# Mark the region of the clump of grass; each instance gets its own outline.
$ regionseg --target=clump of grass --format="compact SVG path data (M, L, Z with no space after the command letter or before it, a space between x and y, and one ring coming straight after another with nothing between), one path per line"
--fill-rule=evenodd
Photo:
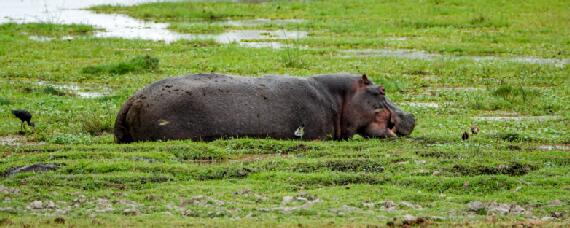
M96 114L90 114L86 115L83 115L82 119L79 121L81 122L83 131L88 133L88 134L96 136L101 135L107 132L111 132L113 128L113 124L112 119L110 116L100 116Z
M1 97L0 98L0 105L8 105L12 103L9 99Z
M11 31L15 31L21 34L35 35L40 36L55 37L83 35L88 35L94 31L93 27L89 25L79 24L63 25L59 24L43 23L28 23L24 24L12 23L8 23L0 26L0 33L5 32Z
M49 140L50 143L59 144L74 144L89 143L91 142L91 138L89 136L81 134L61 134L51 137Z
M65 96L66 94L65 92L61 91L56 88L52 86L47 86L43 88L42 91L44 93L57 96Z
M105 64L94 66L87 66L82 69L82 73L89 74L102 74L106 73L115 75L119 75L134 72L153 71L158 70L159 66L159 59L148 55L143 56L138 56L131 59L127 61L115 64Z
M528 97L533 97L537 95L539 95L536 91L528 90L521 87L517 88L514 87L510 85L501 85L501 86L494 91L493 90L493 95L504 98L505 99L511 101L517 100L519 98L523 100L521 101L527 101Z
M281 63L285 66L283 67L292 68L296 68L301 69L306 67L306 64L301 57L300 50L299 48L287 48L281 55Z

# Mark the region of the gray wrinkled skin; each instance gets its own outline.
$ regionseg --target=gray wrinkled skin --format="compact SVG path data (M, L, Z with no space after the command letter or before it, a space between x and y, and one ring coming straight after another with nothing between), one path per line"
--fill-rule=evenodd
M230 76L214 74L196 74L162 80L148 86L129 98L117 115L115 126L115 138L117 143L126 143L136 141L150 141L174 139L191 139L197 141L209 141L220 138L233 137L245 137L287 139L299 138L299 129L303 129L302 139L347 139L358 133L371 137L391 137L390 131L381 128L395 127L397 135L409 135L413 129L415 122L412 115L402 111L386 99L380 87L374 85L364 76L340 74L334 75L320 75L307 78L300 78L280 76L267 76L259 78ZM377 116L378 110L388 109L392 115Z

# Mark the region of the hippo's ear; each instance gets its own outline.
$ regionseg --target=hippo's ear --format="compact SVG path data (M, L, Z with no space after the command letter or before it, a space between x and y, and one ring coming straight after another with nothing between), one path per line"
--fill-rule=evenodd
M366 74L363 74L361 79L359 81L359 85L363 86L367 86L372 84L371 83L369 79L368 79Z
M380 93L380 94L385 95L385 90L383 85L382 85L378 87L378 89Z

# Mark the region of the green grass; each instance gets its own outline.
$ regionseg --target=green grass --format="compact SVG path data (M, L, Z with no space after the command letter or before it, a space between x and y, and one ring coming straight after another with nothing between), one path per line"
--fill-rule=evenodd
M567 2L557 0L520 2L483 0L471 1L414 1L388 1L370 0L348 1L336 0L334 1L270 1L254 4L239 4L228 2L207 3L185 2L143 4L131 7L109 6L92 7L98 12L122 13L138 18L172 23L172 28L182 32L197 33L205 33L201 28L218 27L212 30L218 31L224 28L203 22L231 19L272 18L284 19L291 18L306 19L302 24L274 25L268 26L275 28L281 27L310 31L310 37L299 42L314 47L369 48L411 48L457 55L526 55L548 57L570 57L570 19ZM410 38L405 42L385 40L391 37L405 37Z
M0 24L0 174L15 167L41 163L59 164L57 171L22 173L0 179L0 224L15 226L57 226L56 217L64 218L66 226L161 226L206 225L229 226L345 226L384 225L407 214L429 218L433 224L483 226L521 224L568 225L568 216L549 222L535 222L555 212L570 213L570 153L561 149L546 151L537 149L542 145L570 145L570 70L568 66L517 63L500 59L480 62L468 58L456 60L437 58L430 60L389 57L346 57L340 49L389 48L408 48L453 55L531 56L569 58L568 2L560 1L535 1L523 3L504 1L405 1L396 3L363 1L274 1L263 3L156 3L125 7L97 6L96 11L122 13L141 18L172 23L172 28L182 32L215 33L231 29L246 29L208 24L211 20L257 18L303 18L300 24L251 26L256 29L299 29L309 31L309 37L286 42L311 48L255 49L232 44L221 45L209 40L178 41L168 44L152 41L96 38L89 36L95 29L85 25ZM286 74L304 77L315 74L341 72L366 73L375 83L384 85L388 96L403 109L415 114L418 124L411 137L370 141L359 137L343 142L258 139L222 139L209 143L185 141L138 143L119 145L113 143L112 129L116 112L131 94L152 82L172 76L205 72L214 72L248 76ZM486 212L470 213L467 206L470 201L492 202L521 205L531 214L487 216ZM108 88L111 92L103 97L83 98L66 89L48 85L68 83L88 89ZM26 109L32 112L36 128L19 137L20 122L9 113L13 109ZM488 121L475 118L482 116L543 116L556 116L546 120ZM320 200L314 205L288 212L284 208L304 205L300 200L283 204L285 195ZM28 39L30 35L57 37L83 35L81 39L40 42ZM26 208L35 200L55 202L55 209L34 210ZM463 143L460 135L474 123L482 130ZM388 200L398 205L397 210L387 210L382 206ZM436 103L438 108L415 106L414 103ZM402 41L388 41L382 37L409 37ZM1 145L15 139L20 145ZM134 215L124 211L135 208ZM561 205L550 205L558 199Z
M115 64L105 64L93 66L87 66L82 69L82 73L89 74L114 74L112 75L131 73L129 72L139 73L142 71L148 71L152 72L158 70L159 66L159 60L156 58L147 55L145 56L138 56L131 59L127 61Z

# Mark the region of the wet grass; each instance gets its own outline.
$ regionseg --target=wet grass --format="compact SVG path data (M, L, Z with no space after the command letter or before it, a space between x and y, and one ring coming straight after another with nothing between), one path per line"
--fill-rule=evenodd
M298 26L313 35L293 42L313 48L255 49L242 47L236 44L220 45L209 40L179 41L170 44L148 41L85 37L69 41L59 39L43 42L26 39L30 34L57 37L69 36L94 29L83 25L13 24L0 25L0 172L39 163L59 165L56 170L36 173L22 172L0 179L0 224L15 226L52 226L64 224L71 226L165 226L186 225L271 226L277 223L287 226L385 225L393 219L409 214L447 225L535 224L568 225L567 215L550 222L536 221L555 212L569 212L570 153L560 150L545 151L537 149L544 144L570 144L570 131L570 71L568 66L515 63L500 60L484 62L469 60L449 61L444 58L431 60L390 57L343 57L338 48L409 48L454 54L532 55L547 57L560 50L560 57L568 58L566 2L536 1L515 6L509 2L497 12L482 8L497 7L495 2L438 1L389 3L362 1L344 1L338 4L311 1L306 3L273 1L268 3L164 3L125 7L98 7L101 11L125 13L138 17L185 24L190 20L217 20L227 18L304 18ZM128 97L151 82L176 75L211 72L251 76L270 74L287 74L303 77L314 74L337 72L367 73L374 82L385 86L388 96L404 110L412 112L419 121L411 137L383 140L368 140L358 137L343 142L258 139L221 139L210 143L179 141L115 145L111 133L115 114ZM493 216L469 211L467 204L472 201L493 202L520 205L531 213ZM83 98L37 82L76 83L83 88L95 85L111 88L110 95L94 98ZM16 139L21 123L10 114L10 109L30 110L37 128ZM536 115L559 116L553 119L529 119L506 121L477 120L477 116L532 116ZM465 142L460 135L476 124L482 130ZM284 202L286 196L320 201L306 207L287 209L305 205L305 201ZM55 203L55 207L27 208L36 200ZM136 70L120 71L119 64L144 63ZM144 56L160 62L160 70L148 66ZM403 41L382 41L383 36L410 38ZM436 103L438 108L415 106L410 103ZM383 207L391 200L398 205L393 211ZM200 27L196 30L217 32L221 28ZM436 90L443 88L473 88L478 90ZM99 69L94 74L83 72L88 68ZM287 25L261 25L269 29ZM372 20L379 26L369 26Z
M61 38L65 36L80 36L92 34L95 29L88 25L81 25L79 24L64 26L54 24L38 23L31 23L23 24L9 23L0 26L0 39L20 38L20 36L41 36L53 38Z
M139 73L145 71L152 72L158 70L159 66L159 59L147 55L145 56L138 56L128 60L127 61L114 64L105 64L93 66L88 66L83 68L80 72L87 74L109 74L116 75L130 73Z
M567 12L567 2L554 0L527 2L523 4L516 2L501 2L485 0L471 1L382 1L376 0L348 1L268 1L260 3L240 4L229 2L183 2L142 4L130 7L108 6L93 7L97 12L120 13L143 19L172 23L172 28L184 32L205 32L192 24L201 23L203 28L215 26L204 22L230 19L235 20L258 18L283 19L305 19L303 23L263 25L260 27L299 29L311 32L309 38L301 40L301 44L313 47L362 48L410 48L459 55L525 55L547 57L569 57L570 53L568 46L570 31L568 22L570 18ZM386 39L392 37L407 37L406 42ZM221 25L214 30L224 29ZM498 10L490 12L490 8Z

